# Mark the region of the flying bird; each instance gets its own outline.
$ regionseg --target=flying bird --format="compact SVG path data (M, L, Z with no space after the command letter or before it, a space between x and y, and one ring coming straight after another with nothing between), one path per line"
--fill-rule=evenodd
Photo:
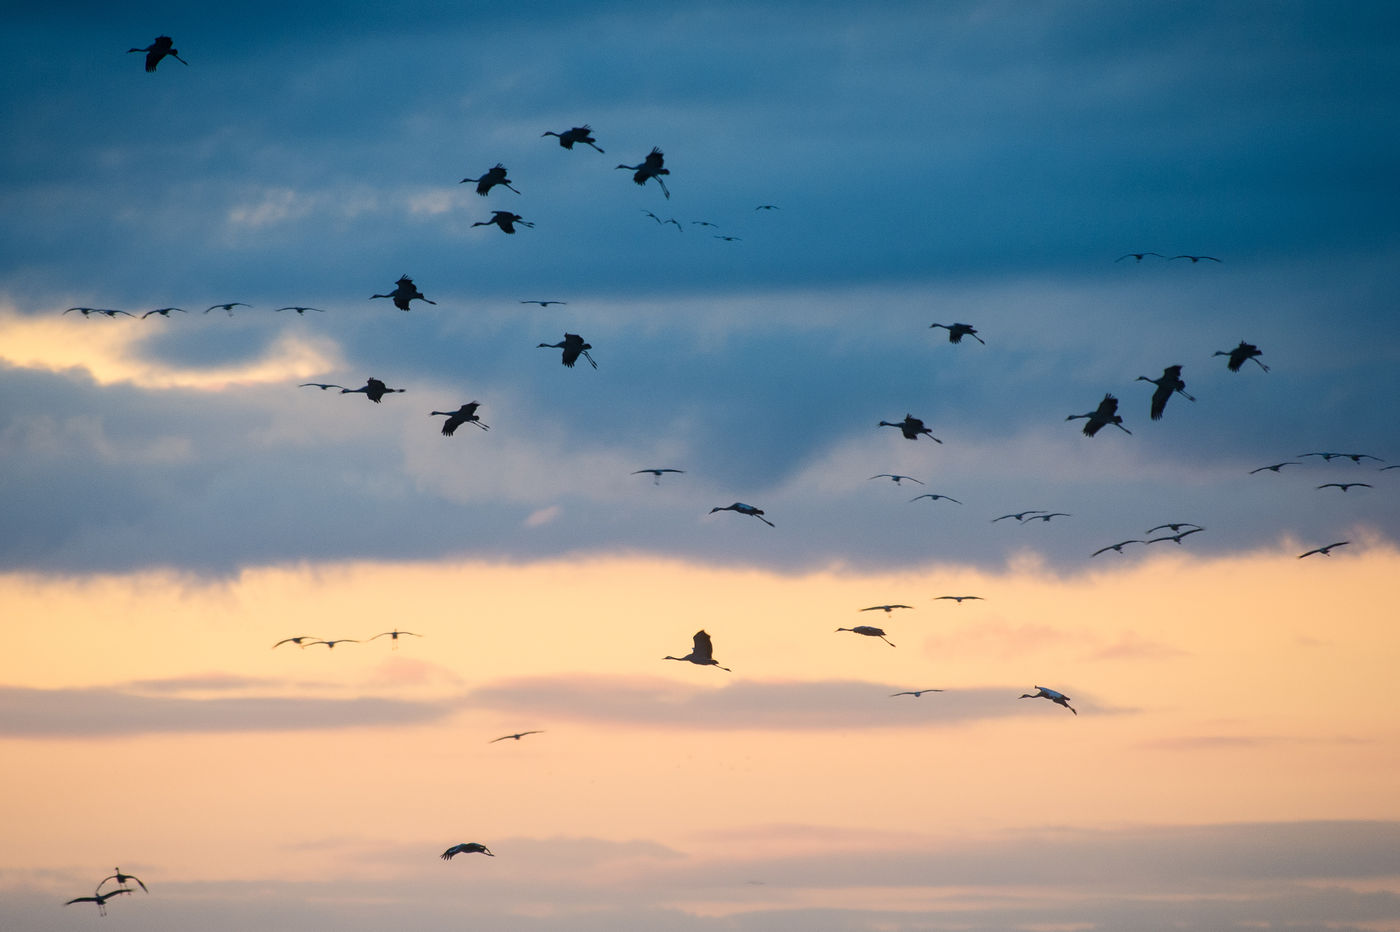
M714 238L720 239L727 242L734 242L741 241L741 237L733 235L721 234L714 234Z
M488 426L481 422L479 417L475 412L479 406L479 402L475 401L461 405L456 411L431 411L429 416L446 416L447 420L443 424L441 432L444 436L452 436L457 428L465 423L471 423L484 430L489 430Z
M1151 398L1150 414L1152 421L1161 419L1166 405L1173 393L1179 393L1188 400L1193 402L1197 399L1185 392L1185 383L1180 377L1182 369L1182 365L1172 365L1165 368L1161 378L1154 379L1144 376L1139 376L1136 380L1146 381L1157 386Z
M167 55L184 64L189 64L178 56L178 50L173 47L173 39L168 36L158 36L153 43L143 48L130 48L127 53L146 52L145 71L149 73L155 72L160 61Z
M304 642L321 641L314 636L298 636L284 639L279 641L272 646L273 649L286 643L293 643L303 648L308 645Z
M342 388L340 393L363 393L373 403L380 403L384 395L390 393L402 393L406 389L389 389L384 382L371 376L367 381L366 385L356 389Z
M1124 546L1131 543L1146 543L1146 541L1139 539L1130 539L1100 548L1092 553L1090 557L1095 557L1100 554L1111 550L1121 554Z
M1023 523L1028 515L1044 514L1043 510L1028 510L1023 512L1007 514L991 520L992 523L1009 518L1014 518L1019 522Z
M216 309L220 309L225 310L230 317L233 316L233 308L238 306L251 307L251 305L241 302L229 302L225 303L212 305L203 312L207 314Z
M721 666L713 658L712 642L710 636L703 629L693 634L693 648L691 652L682 657L667 656L662 658L668 660L687 661L699 665L711 665L727 672L732 672L729 668Z
M717 506L711 509L710 514L720 511L729 510L742 514L756 517L771 527L776 527L772 522L763 517L764 511L754 506L739 502L736 502L728 506Z
M401 310L406 311L410 310L410 302L415 299L422 300L426 303L436 305L436 302L426 298L417 288L412 279L405 274L397 280L395 289L387 294L377 294L371 295L371 299L380 298L391 298L395 306Z
M277 312L286 311L295 311L300 316L304 316L305 311L312 311L325 313L324 309L305 306L286 306L273 309Z
M554 300L548 300L528 299L526 300L522 300L518 303L529 304L536 304L543 308L556 304L561 305L568 304L564 301Z
M481 844L472 842L474 843L459 843L448 848L440 857L445 860L449 860L457 854L472 853L482 853L488 856L494 857L494 854L485 846Z
M867 479L867 481L879 478L889 478L897 485L903 480L908 480L920 484L924 484L923 482L911 476L898 474L877 474Z
M1248 471L1251 475L1262 471L1267 470L1277 473L1284 467L1290 465L1302 465L1295 461L1286 461L1261 467Z
M775 210L780 209L778 205L768 204L763 204L755 207L754 209L755 211L766 210Z
M1358 486L1368 488L1374 488L1370 484L1362 482L1332 482L1319 485L1315 488L1320 489L1331 487L1338 488L1345 493L1349 488Z
M374 636L369 639L371 641L388 635L395 643L401 636L408 635L417 637L421 637L424 635L412 632L395 629L388 632L383 632Z
M114 874L107 877L100 881L95 892L100 894L102 885L111 880L115 880L119 886L124 886L130 881L135 881L144 892L149 893L149 891L143 882L139 878L134 875L124 873L117 867Z
M341 389L342 391L346 391L345 387L334 383L320 383L311 382L307 383L302 383L297 387L315 387L322 390L333 389Z
M1330 556L1330 551L1335 548L1349 544L1351 541L1339 541L1320 547L1311 550L1299 555L1299 559L1316 554L1320 554L1326 556Z
M561 147L571 150L576 143L588 145L601 153L605 152L595 144L596 140L589 125L585 123L583 126L573 127L561 133L550 131L542 132L542 138L546 136L556 136Z
M1077 716L1077 711L1069 705L1070 698L1055 690L1037 686L1033 686L1038 691L1033 694L1024 694L1018 698L1045 698L1068 709Z
M360 640L352 639L340 638L342 639L320 640L315 640L308 642L307 646L312 646L318 644L325 644L329 649L333 649L336 644L345 642L360 643Z
M910 502L917 501L923 498L927 498L935 501L940 500L947 500L954 503L962 504L959 500L943 494L937 493L925 493L910 499Z
M883 640L892 647L896 645L889 641L883 629L876 627L865 625L860 625L850 628L839 628L835 629L836 632L847 631L870 637L877 637Z
M106 910L106 901L115 896L126 893L128 894L133 892L130 888L122 887L103 894L97 894L93 896L78 897L65 902L64 906L82 902L94 902L97 906L99 915L104 917L107 913Z
M963 323L956 323L949 325L938 323L932 323L929 328L942 328L947 329L949 342L956 344L961 342L964 336L970 336L985 345L984 341L977 335L977 330L970 325Z
M1299 455L1300 457L1315 456L1322 456L1326 462L1330 462L1333 458L1342 458L1349 459L1354 463L1359 465L1361 459L1371 459L1380 462L1385 462L1380 458L1369 454L1361 453L1312 452Z
M1148 529L1144 532L1150 534L1159 530L1168 529L1175 533L1179 532L1184 527L1188 527L1203 530L1203 526L1190 522L1174 522L1170 523L1165 523Z
M882 610L887 614L892 614L893 609L912 609L912 606L901 604L888 604L872 606L860 609L861 612L876 610Z
M1049 512L1051 513L1033 514L1025 519L1026 522L1033 520L1041 520L1048 523L1053 517L1060 516L1073 516L1068 513L1061 513Z
M937 597L932 600L953 600L960 605L965 600L984 600L983 597L972 595L946 595Z
M890 422L881 420L877 426L891 426L899 428L906 439L917 440L920 435L925 435L941 445L942 441L932 435L931 431L922 420L907 413L905 419L900 422Z
M62 312L64 314L74 311L80 312L82 316L87 317L94 313L106 313L105 309L101 309L89 307L71 307Z
M585 342L580 335L566 332L564 338L561 342L553 344L539 343L536 348L558 348L562 349L561 361L564 366L573 368L580 355L587 359L593 368L597 369L597 364L588 352L592 347L590 343Z
M502 163L498 163L478 178L463 178L460 183L476 183L476 193L485 197L494 185L501 185L519 194L520 192L511 185L507 175L507 170Z
M1178 255L1170 258L1173 259L1189 259L1194 265L1200 261L1205 260L1213 261L1219 263L1223 261L1218 258L1205 255Z
M154 315L160 315L168 319L171 312L176 311L184 313L188 313L185 309L176 307L164 307L145 312L141 315L141 319Z
M545 733L541 730L532 730L505 735L492 740L487 743L494 743L509 739L513 739L518 741L523 737L527 735Z
M491 219L475 222L471 226L496 225L505 233L514 235L515 231L515 224L530 228L534 228L534 223L524 220L522 216L511 211L492 211Z
M901 691L893 694L889 697L895 697L907 695L917 698L928 692L941 692L945 690L941 689L927 688L927 689Z
M1265 372L1269 372L1269 367L1257 358L1263 353L1258 347L1242 340L1239 345L1231 350L1213 352L1213 356L1227 356L1227 370L1238 373L1245 361L1251 359L1257 363Z
M669 192L661 176L669 174L669 169L664 168L664 155L659 148L654 147L641 164L631 166L620 164L615 168L634 171L633 180L637 185L642 186L650 179L654 178L663 191L664 196L669 199Z
M1116 262L1120 262L1124 259L1131 257L1140 263L1144 257L1149 255L1164 258L1162 255L1155 252L1144 252L1140 253L1128 253L1121 256L1114 260Z
M1180 545L1183 538L1192 534L1201 532L1205 528L1197 526L1174 534L1155 538L1150 538L1145 541L1146 544L1170 540Z
M644 468L632 472L631 475L644 474L650 474L653 476L655 485L659 485L660 476L664 473L675 473L680 474L685 472L685 470L673 468Z
M1067 416L1066 420L1081 418L1088 419L1083 429L1083 434L1092 438L1105 425L1112 424L1118 427L1126 433L1131 434L1130 430L1123 426L1121 416L1117 415L1118 400L1112 395L1106 394L1095 410L1084 414L1074 414Z

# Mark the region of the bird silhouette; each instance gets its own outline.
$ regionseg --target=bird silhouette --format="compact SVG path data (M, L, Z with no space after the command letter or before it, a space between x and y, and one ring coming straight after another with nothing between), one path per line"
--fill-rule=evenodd
M1301 454L1299 458L1311 456L1321 456L1327 463L1333 459L1342 458L1349 459L1354 463L1359 465L1361 459L1371 459L1380 462L1385 462L1380 458L1369 454L1359 453L1315 452Z
M940 692L944 691L943 689L927 688L926 689L901 691L890 695L890 697L895 697L907 695L917 698L928 692Z
M1068 513L1047 512L1049 513L1034 514L1027 517L1023 523L1033 520L1040 520L1047 523L1054 517L1061 516L1073 516Z
M308 645L305 643L314 641L318 642L322 640L314 636L297 636L280 640L271 646L273 649L286 643L293 643L303 648Z
M881 610L888 614L892 614L893 609L912 609L912 606L901 604L886 604L872 606L860 609L861 612L876 610Z
M1014 518L1019 522L1024 523L1028 515L1044 514L1044 510L1028 510L1022 512L1007 514L990 520L992 523L1009 518Z
M528 299L518 302L524 304L536 304L543 308L556 304L561 305L567 304L567 302L558 300L549 300Z
M965 600L984 600L983 597L972 595L946 595L937 597L932 600L953 600L960 605Z
M497 225L505 233L514 235L516 223L525 227L534 228L534 222L525 221L521 215L508 211L492 211L491 219L475 222L471 226Z
M970 325L963 323L956 323L949 325L938 323L932 323L929 328L943 328L947 330L949 342L956 344L961 342L964 336L969 336L985 345L984 341L977 335L977 330Z
M659 485L660 476L664 473L675 473L680 474L685 472L685 470L673 468L644 468L632 472L631 475L644 474L652 474L654 481L654 485Z
M710 636L703 629L693 634L693 647L691 652L682 657L666 656L661 659L681 661L687 661L699 665L711 665L727 672L733 672L728 668L720 665L714 660L712 642Z
M472 842L474 843L459 843L448 848L440 857L445 860L449 860L457 854L472 853L480 853L494 857L494 854L485 846L481 844Z
M1121 256L1114 260L1116 262L1120 262L1124 259L1131 257L1140 263L1145 256L1156 256L1162 258L1166 258L1155 252L1143 252L1141 253L1128 253Z
M669 199L669 192L661 176L669 174L669 169L664 168L664 155L659 148L654 147L641 164L631 166L620 164L615 168L634 171L633 180L637 185L642 186L650 179L654 178L663 191L664 196Z
M755 207L754 209L755 211L766 210L776 210L780 209L778 205L768 204L763 204Z
M1221 263L1221 259L1212 256L1202 255L1179 255L1171 257L1171 259L1189 259L1193 265L1200 261L1205 260Z
M324 391L332 388L337 389L346 390L345 387L334 383L320 383L310 382L308 383L302 383L297 387L315 387Z
M541 730L531 730L522 732L505 735L491 740L487 743L494 743L509 739L513 739L518 741L526 735L545 733Z
M1231 350L1214 352L1211 356L1227 356L1227 370L1238 373L1245 361L1251 359L1257 363L1265 372L1269 372L1269 367L1257 358L1263 353L1258 347L1242 340L1239 345Z
M592 348L590 343L585 342L580 335L566 332L562 341L554 344L539 343L536 348L558 348L562 349L561 361L564 366L572 368L581 354L595 370L598 366L587 350Z
M880 628L866 625L859 625L854 627L848 628L843 627L835 629L836 632L847 631L870 637L877 637L883 640L892 647L896 646L890 641L889 641L884 630Z
M1374 488L1370 484L1362 482L1332 482L1316 486L1317 489L1322 489L1330 487L1335 487L1345 492L1352 487L1357 487Z
M927 498L935 501L940 500L947 500L954 503L962 504L959 500L943 494L937 493L924 493L909 500L912 502Z
M124 886L130 881L135 881L144 892L149 893L149 891L143 882L139 878L134 875L123 873L119 867L114 868L115 873L103 879L97 886L95 892L100 894L102 885L111 880L115 880L119 886Z
M97 894L93 896L87 896L75 898L65 902L64 906L82 902L94 902L97 906L99 915L104 916L107 914L106 909L106 903L110 898L122 894L128 894L133 892L130 888L122 887L103 894Z
M171 312L178 311L184 313L188 313L185 309L176 307L164 307L145 312L141 316L141 320L153 315L159 315L168 319Z
M920 484L926 484L921 481L911 476L899 474L878 474L868 477L867 481L880 478L889 478L897 485L903 480L908 480Z
M1339 541L1321 547L1315 548L1299 555L1299 559L1316 554L1320 554L1324 556L1330 556L1330 551L1335 548L1349 544L1351 541Z
M1112 395L1106 394L1095 410L1084 414L1075 414L1067 416L1066 420L1081 418L1088 419L1082 431L1086 436L1093 437L1105 425L1112 424L1118 427L1126 433L1132 434L1130 430L1123 426L1121 416L1117 415L1118 400Z
M1183 538L1192 534L1201 532L1205 529L1198 526L1170 535L1148 539L1144 542L1147 544L1171 540L1180 545Z
M1182 369L1182 365L1172 365L1165 368L1161 377L1155 380L1142 375L1135 379L1153 383L1156 387L1151 399L1150 414L1152 421L1161 419L1166 405L1173 393L1179 393L1188 400L1193 402L1197 399L1185 392L1185 383L1180 377Z
M408 631L396 629L387 632L383 632L375 635L369 639L370 641L387 636L391 638L391 641L395 642L395 648L397 645L397 640L402 636L408 635L410 636L421 637L424 635Z
M713 237L726 242L737 242L742 240L742 238L738 236L725 234L714 234Z
M1139 539L1130 539L1100 548L1092 553L1090 557L1095 557L1102 553L1112 550L1122 555L1122 548L1126 545L1132 543L1146 543L1146 541Z
M345 642L356 643L361 643L356 639L340 638L342 639L318 640L309 641L306 646L313 646L317 644L325 644L332 651L336 644Z
M481 422L479 417L475 412L479 406L479 402L475 401L461 405L456 411L431 411L429 416L446 416L447 420L443 424L441 432L444 436L452 436L457 428L465 423L471 423L483 430L489 430L488 426Z
M1037 692L1032 694L1024 694L1018 698L1044 698L1049 700L1068 709L1077 716L1077 712L1073 707L1069 705L1070 698L1059 692L1049 688L1034 686Z
M595 144L596 140L589 125L585 123L583 126L573 127L561 133L550 131L543 132L541 137L550 136L556 136L560 146L567 149L572 149L576 143L588 145L601 153L605 152Z
M384 382L371 376L367 381L366 385L355 389L341 388L340 393L363 393L372 402L378 404L387 393L402 393L406 389L389 389Z
M460 183L476 183L475 192L481 196L486 196L493 186L501 185L519 194L520 192L511 185L507 175L507 170L502 163L498 163L478 178L463 178Z
M1203 526L1190 522L1172 522L1162 524L1148 529L1144 532L1150 534L1159 530L1168 529L1175 533L1180 532L1182 528L1187 527L1204 530Z
M87 317L94 313L106 313L106 309L101 309L89 307L71 307L62 312L64 314L75 311L81 312L82 316Z
M900 429L902 434L906 439L917 440L920 435L925 435L941 445L942 441L932 435L930 428L926 427L922 420L907 413L902 422L890 422L881 420L877 426L892 426Z
M189 63L179 57L178 50L173 47L173 41L170 36L157 36L153 43L143 48L130 48L127 53L146 52L145 71L151 73L155 72L159 63L164 57L169 56L186 65Z
M325 313L324 309L305 306L286 306L273 309L277 312L286 311L295 311L299 316L303 316L306 311L312 311Z
M1284 461L1250 470L1248 474L1253 474L1267 470L1277 473L1284 467L1290 465L1303 465L1295 461Z
M417 288L412 279L405 274L397 280L395 289L387 294L377 294L371 295L371 299L382 298L392 299L394 305L401 310L408 311L412 300L417 299L436 306L436 302L426 298Z
M203 312L207 314L216 309L220 309L225 310L227 314L231 317L233 316L233 308L238 306L251 307L251 305L241 302L228 302L226 303L212 305Z
M710 514L720 511L730 510L742 514L756 517L771 527L775 527L774 523L763 517L766 512L754 506L739 502L736 502L728 506L717 506L711 509Z

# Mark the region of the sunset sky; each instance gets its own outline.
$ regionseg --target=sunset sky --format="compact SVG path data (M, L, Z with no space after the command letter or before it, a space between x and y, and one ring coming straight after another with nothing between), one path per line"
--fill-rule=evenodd
M1400 630L1400 382L1399 9L1384 3L701 3L674 9L623 3L69 5L5 13L0 201L0 585L7 649L0 657L0 929L437 930L448 924L539 932L1036 932L1181 929L1400 930ZM112 900L104 920L82 897L118 865L151 888ZM1176 363L1189 391L1150 420L1151 383ZM442 412L474 399L488 428L441 436ZM674 661L702 628L731 672ZM1087 438L1078 419L1114 394L1124 423ZM671 197L626 170L660 147ZM360 387L372 375L401 390L378 403L304 382ZM371 300L406 273L435 305ZM559 365L565 332L587 338L598 367ZM135 53L161 33L180 50L149 75ZM461 184L501 162L520 193ZM589 123L604 153L540 135ZM909 414L925 420L938 443L877 425ZM512 236L480 223L496 209L535 223ZM1245 340L1263 353L1234 373L1220 354ZM271 646L291 636L360 640L334 647ZM447 846L474 840L495 852L438 859ZM1060 689L1078 713L1021 694ZM1147 544L1168 522L1203 531ZM879 625L894 645L835 629ZM758 505L773 525L713 507ZM971 323L982 342L929 326Z

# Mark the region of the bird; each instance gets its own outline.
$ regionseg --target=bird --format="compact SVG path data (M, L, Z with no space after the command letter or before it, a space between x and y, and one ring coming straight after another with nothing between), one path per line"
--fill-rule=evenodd
M536 304L543 308L553 304L566 305L568 302L557 300L549 300L528 299L518 302L524 304Z
M478 178L463 178L460 183L476 182L476 193L481 196L486 196L492 187L496 185L501 185L519 194L520 192L511 185L507 175L507 170L503 164L498 163Z
M917 501L923 498L927 498L935 501L940 500L947 500L954 503L962 504L959 500L943 494L937 493L925 493L910 499L910 502Z
M340 393L363 393L372 402L379 404L383 396L390 393L402 393L406 389L389 389L384 382L371 376L367 381L366 385L356 389L342 388Z
M1211 356L1227 356L1227 370L1238 373L1245 361L1251 359L1257 363L1265 372L1269 372L1269 367L1257 358L1263 353L1258 347L1242 340L1239 345L1231 350L1214 352Z
M1202 260L1207 260L1219 263L1223 260L1212 256L1202 255L1178 255L1170 258L1173 259L1188 259L1194 264Z
M965 600L984 600L983 597L972 595L946 595L937 597L932 600L953 600L960 605Z
M883 478L889 478L897 485L903 480L908 480L920 484L925 484L921 481L911 476L898 474L877 474L868 478L867 482L872 479Z
M1180 545L1183 538L1192 534L1200 532L1205 528L1197 526L1174 534L1155 538L1150 538L1145 541L1146 544L1170 540Z
M396 642L400 636L407 635L418 637L422 637L424 635L412 632L395 629L388 632L383 632L374 636L369 639L371 641L388 635L392 641Z
M711 638L703 629L693 634L693 650L683 657L666 656L661 659L687 661L699 665L711 665L727 672L733 672L728 668L720 665L712 658L713 650Z
M216 309L223 309L230 317L233 316L233 308L238 306L251 307L251 305L241 302L227 302L227 303L211 305L203 312L207 314Z
M1090 557L1094 557L1106 551L1112 550L1122 555L1122 548L1126 545L1132 543L1146 543L1146 541L1139 539L1130 539L1100 548L1092 553Z
M664 196L669 199L669 192L660 176L670 174L669 169L664 168L664 154L659 148L654 147L641 164L632 166L620 164L615 168L634 171L633 180L637 185L642 186L650 179L654 178L663 191Z
M535 223L524 220L522 216L509 211L493 211L491 218L485 221L474 222L471 226L496 225L505 233L514 235L515 231L515 224L520 224L521 226L533 228Z
M763 204L755 207L754 209L755 211L766 210L775 210L780 209L778 205L768 204Z
M297 636L284 639L279 641L272 646L273 649L286 643L293 643L303 648L308 645L304 642L315 641L319 643L320 639L314 636Z
M1316 486L1317 489L1322 489L1330 487L1335 487L1339 489L1345 493L1349 488L1358 486L1368 488L1374 488L1370 484L1362 482L1332 482Z
M1286 461L1261 467L1248 471L1251 475L1262 471L1267 470L1277 473L1284 467L1290 465L1302 465L1295 461Z
M589 125L585 124L581 126L571 128L561 133L550 131L542 132L542 138L546 136L556 136L561 147L571 150L576 143L581 143L589 146L601 153L605 152L595 144L596 140Z
M491 740L487 743L494 743L508 739L512 739L519 741L523 736L534 734L545 733L541 730L531 730L502 736Z
M917 440L920 435L925 435L941 445L942 441L932 435L931 431L922 420L907 413L905 419L901 422L890 422L881 420L877 426L891 426L899 428L906 439Z
M130 48L127 53L146 52L145 71L151 73L156 72L158 63L167 55L184 64L189 64L178 56L178 50L173 47L173 40L170 36L157 36L153 43L143 48Z
M479 402L475 401L461 405L456 411L430 411L430 416L446 415L447 419L443 424L441 432L444 436L452 436L457 428L465 423L471 423L483 430L489 430L488 426L481 422L479 417L475 412L479 406Z
M125 887L121 887L104 894L97 894L93 896L78 897L65 902L64 906L82 902L92 902L96 903L100 917L106 915L106 901L111 898L120 894L134 892L130 889Z
M912 609L912 606L901 604L888 604L884 605L876 605L860 609L861 612L876 610L882 610L887 614L892 614L893 609Z
M756 517L772 528L776 526L773 523L764 517L765 512L757 507L740 502L736 502L728 506L717 506L711 509L710 514L720 511L729 510L742 514Z
M1007 514L991 520L992 523L1009 518L1014 518L1020 522L1024 522L1028 515L1044 514L1043 510L1028 510L1022 512Z
M726 242L735 242L743 240L739 236L724 234L714 234L713 238L716 238Z
M944 691L943 689L925 688L927 689L901 691L890 695L890 697L895 697L907 695L917 698L928 692L940 692Z
M303 316L306 311L326 312L323 309L305 306L286 306L273 309L277 312L289 310L297 312L299 316Z
M949 325L938 323L932 323L929 328L942 328L947 329L949 342L956 344L961 342L964 336L970 336L985 345L984 341L977 335L977 330L970 325L963 323L956 323Z
M125 310L115 309L92 309L91 313L97 313L114 319L119 314L135 318L137 316Z
M64 314L75 311L81 312L82 316L87 317L94 313L105 313L105 309L101 309L89 307L71 307L62 312Z
M171 312L176 311L184 313L188 313L185 309L176 307L164 307L145 312L141 315L141 319L154 315L160 315L168 319Z
M1048 512L1050 513L1034 514L1025 519L1027 522L1031 520L1041 520L1048 523L1053 517L1060 516L1072 516L1070 513L1066 513Z
M307 383L302 383L297 387L315 387L324 391L325 390L334 388L343 390L341 391L343 392L348 390L343 386L333 383L322 383L311 382Z
M1084 435L1092 437L1105 425L1112 424L1118 427L1126 433L1131 434L1130 430L1123 426L1121 416L1117 415L1118 400L1111 394L1106 394L1095 410L1084 414L1074 414L1067 416L1066 420L1081 418L1088 419L1083 429Z
M1188 527L1203 530L1203 526L1190 522L1174 522L1170 523L1165 523L1148 529L1144 532L1150 534L1159 530L1168 529L1175 533L1179 532L1184 527Z
M312 646L318 644L325 644L329 649L333 649L336 644L345 642L360 643L360 640L352 639L340 638L342 639L320 640L321 639L310 641L306 646Z
M1353 463L1360 464L1361 459L1371 459L1380 462L1384 462L1383 459L1370 454L1360 453L1347 453L1325 452L1321 453L1306 453L1299 456L1321 456L1329 463L1331 459L1340 458L1350 459Z
M718 229L718 224L704 220L694 220L689 222L693 225L698 225L706 227Z
M474 842L472 843L459 843L448 848L440 857L445 860L449 860L454 856L458 854L471 853L482 853L488 856L495 856L486 846Z
M1146 381L1157 386L1152 396L1150 410L1151 420L1160 420L1164 412L1165 406L1173 393L1179 393L1188 400L1193 402L1197 399L1185 392L1185 382L1180 378L1182 365L1172 365L1165 368L1161 377L1155 380L1145 376L1139 376L1136 380Z
M878 637L894 648L893 642L889 641L883 629L876 627L865 625L859 625L851 628L839 628L835 629L836 632L847 631L870 637Z
M139 878L134 875L124 873L117 867L114 874L107 877L100 881L95 892L100 894L101 890L101 886L110 880L115 880L119 886L124 886L130 881L134 880L137 884L144 892L149 893L149 891L143 882Z
M1320 554L1326 556L1330 556L1330 551L1335 548L1349 544L1351 541L1339 541L1321 547L1315 548L1299 555L1299 559L1316 554Z
M405 274L397 280L395 289L387 294L377 294L371 295L371 299L380 298L391 298L395 306L401 310L406 311L410 310L410 302L415 299L422 300L426 303L436 305L436 302L426 298L417 288L412 279Z
M1149 255L1164 258L1161 254L1154 252L1143 252L1141 253L1128 253L1121 256L1114 260L1116 262L1120 262L1124 259L1132 257L1138 262L1140 263L1144 257Z
M1068 709L1077 716L1077 712L1073 707L1069 705L1070 698L1063 694L1055 690L1049 688L1034 686L1037 692L1033 694L1024 694L1018 698L1045 698Z
M653 476L655 485L659 485L660 476L664 473L675 473L680 474L685 472L685 470L673 468L644 468L632 472L631 475L644 474L650 474Z
M563 350L561 360L564 366L572 368L581 354L587 360L593 368L597 370L597 364L588 352L592 347L590 343L585 342L580 335L566 332L562 341L554 344L539 343L536 348L559 348Z

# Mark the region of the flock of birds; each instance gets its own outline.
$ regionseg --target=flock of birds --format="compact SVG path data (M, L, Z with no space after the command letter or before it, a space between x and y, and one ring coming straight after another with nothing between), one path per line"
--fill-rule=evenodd
M1197 400L1186 392L1182 364L1171 364L1156 378L1141 375L1134 379L1154 385L1147 412L1151 421L1161 421L1172 398L1178 395L1193 403ZM1148 529L1144 536L1122 540L1093 551L1092 557L1111 551L1121 555L1129 544L1180 543L1186 538L1206 530L1193 522L1170 522ZM1083 435L1093 438L1107 425L1132 434L1119 412L1119 399L1108 391L1093 410L1066 415L1066 421L1084 420ZM671 195L664 178L670 174L663 151L654 146L639 163L615 167L632 173L632 181L640 187L654 181L667 200ZM119 869L98 883L93 895L73 898L64 905L91 901L104 916L108 900L134 892L127 884L133 881L145 892L142 880ZM424 636L395 628L363 640L299 635L278 640L273 649L289 644L302 648L369 642L388 637L397 650L399 638ZM360 393L377 405L388 395L405 392L371 376L362 386L353 388L331 382L305 382L298 386L349 394ZM565 332L562 341L538 344L538 348L559 349L563 366L572 368L581 357L595 369L599 366L589 351L594 347L579 334ZM449 438L465 423L489 431L477 413L481 402L471 401L451 410L432 410L428 416L445 418L440 432ZM460 179L462 184L473 184L476 194L487 198L497 187L519 194L504 163L498 162L478 176ZM690 652L680 656L667 655L661 659L732 670L715 660L712 637L703 629L694 633ZM413 300L435 305L405 273L388 293L370 295L370 300L387 299L400 311L409 311ZM191 313L178 306L159 307L139 314L120 309L80 306L62 312L114 319L119 316L141 319ZM1366 453L1313 452L1248 471L1252 474L1267 472L1277 474L1287 467L1302 466L1304 458L1345 459L1359 466L1362 460L1385 461ZM1212 356L1225 356L1227 370L1238 373L1251 360L1264 372L1269 372L1258 346L1243 340L1234 348L1214 352ZM604 154L589 124L545 132L540 137L554 137L565 151L584 145ZM906 440L943 442L921 418L908 413L900 421L879 420L877 428L894 427ZM148 47L128 49L130 53L145 52L145 70L152 73L167 56L187 66L169 36L159 36ZM506 235L535 225L512 210L493 210L490 217L471 226L496 226ZM977 328L965 322L934 323L928 329L945 329L949 344L962 345L965 337L986 345ZM994 523L1010 519L1019 524L1072 517L1069 513L1029 508L990 519ZM1146 251L1126 253L1114 261L1155 259L1221 263L1218 257L1193 254L1167 255ZM1038 685L1018 698L1043 698L1078 715L1067 694ZM774 528L762 508L738 501L710 509L710 514L726 511L754 518ZM447 861L460 854L496 855L486 846L472 841L449 846L439 857ZM834 629L876 639L894 647L884 628L863 624ZM659 484L663 476L685 474L685 470L673 467L644 467L631 474L648 475ZM862 607L861 612L881 611L887 616L913 607L899 602ZM897 486L906 481L922 485L922 480L901 473L877 473L868 480L888 479ZM235 308L252 308L247 302L230 301L207 306L204 315L220 309L232 317ZM1372 488L1368 482L1319 483L1317 490L1335 488L1345 493L1354 488ZM1305 551L1299 558L1328 554L1351 541L1341 540ZM963 504L948 494L928 492L909 500ZM663 218L647 209L642 212L660 225L673 225L682 233L686 225L673 217ZM302 305L275 307L275 312L326 313L324 308ZM891 698L944 692L937 687L893 692ZM526 730L490 739L495 743L544 733L540 730ZM964 601L983 599L977 595L940 595L934 600L950 600L961 606ZM551 299L524 299L521 303L546 307L568 303ZM715 238L735 243L740 237L715 232ZM691 220L690 225L717 228L707 220ZM761 204L754 211L778 210L777 204ZM1382 465L1381 470L1395 469L1397 465Z

